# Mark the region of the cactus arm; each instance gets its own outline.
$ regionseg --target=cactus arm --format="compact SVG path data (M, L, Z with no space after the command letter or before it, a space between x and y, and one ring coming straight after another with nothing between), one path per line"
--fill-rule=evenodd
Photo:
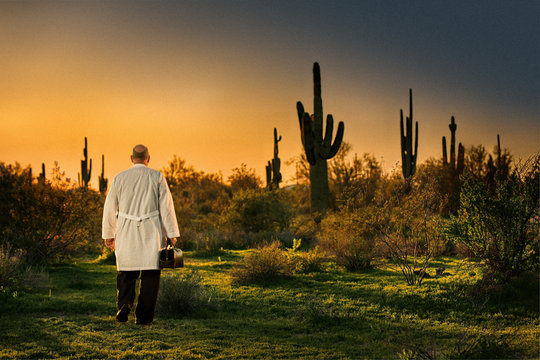
M303 116L305 111L304 110L303 104L299 101L297 103L297 112L299 120L299 126L301 131L303 126L303 124L302 126Z
M400 110L400 129L401 149L402 167L402 171L405 177L406 171L406 138L404 128L403 114L403 110L401 108Z
M406 141L407 161L409 170L409 175L411 175L413 171L410 171L410 167L412 158L412 137L413 133L412 126L412 118L408 117L407 116L406 123L406 134L407 132L406 138L407 136Z
M416 160L418 148L418 122L415 122L415 144L414 157Z
M341 120L338 126L338 127L335 139L329 151L324 158L329 159L335 156L337 153L342 143L344 132L344 124Z
M406 139L404 131L403 112L403 111L404 110L400 109L400 137L401 141L402 157L404 154L403 149L405 149L405 139Z
M443 165L448 165L447 149L446 142L446 138L444 135L442 138L442 145L443 161Z
M413 105L412 94L412 90L411 88L409 92L410 96L410 111L409 116L412 122L413 116Z
M330 149L332 141L333 133L333 123L334 125L333 116L329 114L327 116L325 134L322 144L322 148L326 150L326 149Z
M416 165L418 148L418 122L415 122L415 146L414 153L412 156L412 166L413 170L412 175L414 175L416 169Z

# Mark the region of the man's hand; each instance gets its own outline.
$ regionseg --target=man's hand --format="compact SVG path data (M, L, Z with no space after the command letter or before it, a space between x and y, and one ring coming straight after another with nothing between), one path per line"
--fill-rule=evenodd
M168 241L170 241L171 245L172 246L174 247L177 242L177 239L175 238L168 238Z
M115 249L115 239L113 238L109 239L105 239L105 246L110 249L113 250Z

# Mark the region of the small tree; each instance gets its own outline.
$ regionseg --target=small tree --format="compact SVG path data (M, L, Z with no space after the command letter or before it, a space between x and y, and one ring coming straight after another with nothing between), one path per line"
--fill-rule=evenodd
M242 163L240 167L232 170L233 172L227 179L230 184L232 192L237 192L243 190L254 189L258 189L262 185L262 181L256 174L254 169L248 169L246 164Z
M275 232L284 230L292 219L293 213L283 194L278 191L264 191L260 189L258 190L248 190L240 192L234 195L229 206L224 212L224 222L234 230L238 230L246 232Z
M540 154L520 166L508 177L496 177L495 194L491 194L489 185L467 172L464 177L458 214L450 219L448 226L446 230L449 237L461 242L466 246L477 256L484 260L489 269L500 281L504 281L534 267L537 256L540 215L539 209L540 163Z
M440 194L436 189L435 184L418 184L413 176L410 181L404 181L394 188L392 195L377 207L380 239L389 251L390 259L403 274L408 284L413 286L420 285L425 277L427 268L437 246L440 242L438 209L441 201Z

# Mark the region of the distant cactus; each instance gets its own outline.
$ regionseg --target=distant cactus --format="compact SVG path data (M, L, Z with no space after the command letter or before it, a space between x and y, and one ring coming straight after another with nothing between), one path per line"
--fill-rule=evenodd
M333 143L333 125L334 121L332 115L327 114L325 133L323 139L323 113L321 93L321 83L320 68L318 63L314 63L313 68L314 90L314 114L310 116L308 112L304 112L304 107L301 102L297 102L297 110L299 121L302 142L305 152L307 160L310 165L311 207L311 214L324 214L327 210L329 206L329 199L330 195L328 181L328 171L327 160L335 156L341 145L344 132L344 123L340 120L335 139Z
M452 116L449 126L451 133L450 156L450 163L448 163L447 151L446 140L445 136L442 137L443 157L443 166L449 166L451 172L453 176L458 176L462 174L464 169L464 157L465 149L460 142L458 146L457 165L456 163L455 144L455 134L457 127L454 116Z
M102 153L102 171L100 176L99 177L99 191L102 193L106 193L108 184L108 179L105 178L104 173L104 156Z
M31 186L33 182L32 168L30 166L28 169L27 180L28 178L28 184Z
M38 181L39 182L45 182L46 178L45 164L43 162L42 165L42 171L39 176Z
M81 160L81 172L79 175L79 183L81 187L88 188L89 183L91 178L92 164L92 159L88 160L87 138L85 136L85 146L83 150L84 160Z
M488 188L490 192L494 194L496 190L496 179L504 179L508 178L511 169L512 157L509 152L501 148L500 139L499 133L497 136L497 144L493 152L496 154L496 160L494 161L493 157L490 153L487 163L486 170L486 180L488 184Z
M280 171L281 161L278 156L279 151L278 146L278 142L280 142L282 138L281 136L277 137L277 130L278 129L274 128L274 156L272 160L268 162L268 166L267 164L266 168L267 188L271 189L275 189L279 188L279 184L282 180L282 175Z
M418 145L418 122L415 122L415 137L414 154L413 151L412 138L413 134L412 130L413 116L412 93L412 89L410 89L410 106L409 115L406 119L406 132L404 131L403 110L400 110L400 124L401 144L402 172L405 179L406 179L414 175L416 170L417 153Z
M279 184L282 180L282 175L280 171L281 162L278 156L279 151L278 146L278 142L281 141L282 137L280 135L278 139L277 133L277 129L275 127L274 129L274 156L272 160L272 183L274 188L279 188Z

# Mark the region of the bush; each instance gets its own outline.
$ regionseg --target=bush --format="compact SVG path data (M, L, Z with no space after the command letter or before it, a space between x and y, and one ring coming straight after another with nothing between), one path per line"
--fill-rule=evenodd
M90 252L97 252L101 250L100 232L101 226L101 215L103 200L99 193L92 190L78 188L68 180L56 164L53 170L52 181L39 180L37 183L33 181L30 168L23 169L18 165L6 165L0 162L0 211L3 215L0 219L0 244L8 244L14 249L21 249L27 263L32 264L48 262Z
M334 255L338 264L344 266L350 271L362 270L370 267L373 258L377 231L372 227L372 223L369 219L370 213L368 208L363 208L353 212L345 210L338 213L328 215L321 223L321 232L319 236L319 243L322 248L331 254Z
M250 190L242 191L234 195L229 207L225 211L223 220L226 226L238 231L248 232L259 232L270 231L277 232L286 229L293 215L289 205L280 191L270 191L269 190Z
M280 247L279 241L263 247L257 250L253 250L245 256L243 265L232 268L232 274L233 283L240 284L262 281L267 281L286 276L291 274L291 267L287 255Z
M430 261L437 250L442 248L441 244L439 207L441 203L440 194L435 184L423 184L414 177L402 182L393 190L393 194L378 206L376 210L377 225L380 233L379 239L388 252L391 261L404 276L409 285L421 285Z
M192 315L199 311L207 309L216 309L217 303L215 290L203 284L201 277L196 271L191 271L184 273L179 272L167 273L160 278L160 289L156 306L156 312L161 315L168 316L177 316Z
M20 251L16 252L12 251L9 245L7 246L0 246L0 287L12 289L16 289L19 284L19 281L23 267L22 262L20 255Z
M24 264L22 253L20 250L13 251L9 246L0 246L0 292L5 295L17 294L18 291L38 291L43 290L49 285L49 276L44 271L29 267Z
M503 282L528 270L536 270L538 252L540 215L539 211L540 165L540 155L522 167L506 178L496 178L497 182L494 194L490 193L489 187L482 181L468 173L464 175L460 203L460 208L457 215L451 218L446 229L448 236L468 247L474 255L484 260L490 271Z
M306 273L319 272L323 270L323 266L326 261L326 255L324 251L318 246L316 246L312 249L307 251L297 251L301 244L301 239L294 239L292 248L287 249L287 254L289 263L293 273Z

